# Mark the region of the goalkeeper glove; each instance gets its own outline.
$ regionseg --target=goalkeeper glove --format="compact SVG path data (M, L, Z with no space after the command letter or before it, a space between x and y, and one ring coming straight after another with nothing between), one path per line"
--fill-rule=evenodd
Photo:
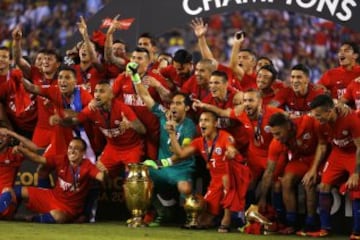
M137 84L141 83L141 79L140 76L137 71L138 69L138 64L134 62L129 62L126 67L126 72L128 72L130 74L132 82L135 84Z
M157 164L154 160L148 159L144 161L143 164L147 166L152 168L157 169L159 168Z

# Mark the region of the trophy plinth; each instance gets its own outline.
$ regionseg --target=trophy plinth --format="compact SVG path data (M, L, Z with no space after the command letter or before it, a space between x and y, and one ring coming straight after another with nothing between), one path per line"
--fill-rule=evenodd
M143 222L143 217L146 211L150 204L152 194L153 184L149 176L148 169L146 165L140 164L129 164L128 166L129 170L128 175L125 181L124 186L124 191L125 199L127 207L133 216L127 222L128 227L143 227L147 225Z

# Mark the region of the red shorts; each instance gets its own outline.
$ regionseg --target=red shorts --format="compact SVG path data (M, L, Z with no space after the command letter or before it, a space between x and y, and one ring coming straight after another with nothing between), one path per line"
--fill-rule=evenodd
M219 214L222 209L221 204L222 200L224 196L224 187L222 177L218 177L216 178L212 178L210 184L204 197L205 200L207 205L206 208L209 213L215 216Z
M137 146L133 148L124 150L125 149L119 149L121 148L108 144L107 144L102 154L100 155L99 160L107 169L111 178L115 177L119 175L121 167L125 164L126 165L130 163L139 163L141 160L142 155L143 157L143 146L141 145Z
M251 172L253 181L254 180L256 180L260 178L264 172L266 168L267 162L267 156L265 157L257 156L249 153L247 160L248 158L247 164Z
M300 159L293 160L287 163L284 172L284 174L289 173L291 173L299 177L303 177L310 168L314 157L312 155L311 157L299 160ZM310 160L312 161L309 161Z
M346 176L351 175L354 171L355 170L356 158L355 153L345 153L334 150L330 153L330 154L326 163L325 164L322 175L321 182L322 183L330 185L338 185L347 180Z
M53 131L52 129L44 128L37 126L36 125L33 135L32 140L38 147L42 148L46 148L51 142Z
M73 208L72 208L64 203L60 202L53 194L52 190L50 189L46 189L34 187L27 187L29 196L27 206L27 208L31 210L32 211L39 213L47 213L53 210L57 210L62 211L69 215L69 216L74 217L81 213L83 209Z

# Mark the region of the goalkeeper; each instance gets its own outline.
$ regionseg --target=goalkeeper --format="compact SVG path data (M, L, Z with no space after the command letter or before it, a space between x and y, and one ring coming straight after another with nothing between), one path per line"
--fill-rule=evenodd
M192 120L185 115L189 111L191 104L189 97L181 93L175 93L171 100L169 110L153 100L147 89L142 83L139 75L137 72L137 65L134 61L127 64L126 71L131 77L138 95L139 95L147 107L159 118L160 124L160 142L158 152L159 160L147 160L143 163L149 167L150 175L154 183L154 201L156 201L157 196L170 191L176 186L181 195L185 197L192 193L192 176L195 170L195 160L192 158L181 160L176 158L172 151L169 137L167 129L176 129L177 137L180 145L184 146L190 143L196 133L196 127ZM164 214L163 209L153 204L157 213L156 220L149 224L151 226L158 226L163 222Z

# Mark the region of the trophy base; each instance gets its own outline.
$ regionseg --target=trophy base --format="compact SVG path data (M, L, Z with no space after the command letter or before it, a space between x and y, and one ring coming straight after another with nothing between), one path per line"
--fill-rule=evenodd
M141 217L134 217L130 219L126 222L128 227L135 228L143 227L147 227L147 225L143 220Z

